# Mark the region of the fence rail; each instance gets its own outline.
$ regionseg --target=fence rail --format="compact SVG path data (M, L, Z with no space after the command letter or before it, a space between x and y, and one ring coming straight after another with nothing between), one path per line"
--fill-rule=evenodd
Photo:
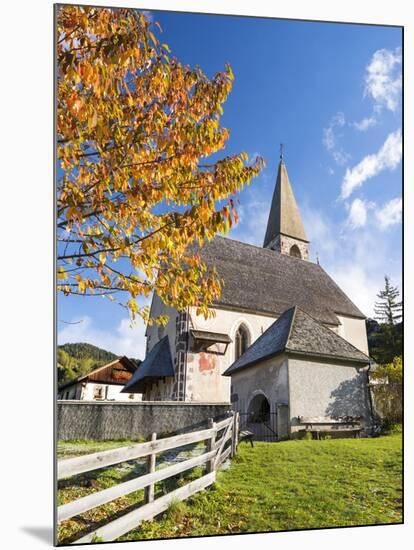
M234 456L237 449L238 439L239 414L236 413L221 421L216 423L211 419L207 429L160 439L156 439L156 433L152 434L151 441L58 461L58 480L132 460L147 457L147 473L130 480L59 506L57 511L58 523L141 489L145 490L144 505L112 521L75 541L75 544L93 541L96 536L105 541L113 541L138 526L141 521L150 519L166 510L172 501L185 500L215 482L217 468L228 458ZM208 451L200 455L156 471L156 455L161 452L177 448L206 440ZM154 500L154 488L156 483L175 476L202 464L206 464L206 473L201 477Z

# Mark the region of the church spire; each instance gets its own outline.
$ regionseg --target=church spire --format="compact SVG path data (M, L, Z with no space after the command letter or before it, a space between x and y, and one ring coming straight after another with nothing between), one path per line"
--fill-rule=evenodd
M308 242L302 220L300 214L289 179L287 171L283 158L283 147L281 144L280 155L280 160L278 170L277 179L272 201L266 233L263 246L265 248L269 248L283 254L291 255L304 259L308 259Z

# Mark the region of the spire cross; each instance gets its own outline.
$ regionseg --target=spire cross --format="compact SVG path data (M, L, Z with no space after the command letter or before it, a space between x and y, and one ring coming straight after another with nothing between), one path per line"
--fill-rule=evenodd
M284 146L283 143L280 143L280 160L283 160L283 150Z

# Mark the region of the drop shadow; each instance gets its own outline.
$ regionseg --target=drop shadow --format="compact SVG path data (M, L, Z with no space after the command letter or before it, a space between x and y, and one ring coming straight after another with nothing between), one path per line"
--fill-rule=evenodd
M48 544L48 546L53 545L53 527L26 526L22 526L20 530L31 536Z

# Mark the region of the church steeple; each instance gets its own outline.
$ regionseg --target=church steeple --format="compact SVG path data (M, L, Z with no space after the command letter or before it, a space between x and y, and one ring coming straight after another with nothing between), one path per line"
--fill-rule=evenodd
M280 253L294 256L308 260L308 242L300 214L289 179L281 148L280 160L279 164L276 184L273 196L263 247L272 249Z

